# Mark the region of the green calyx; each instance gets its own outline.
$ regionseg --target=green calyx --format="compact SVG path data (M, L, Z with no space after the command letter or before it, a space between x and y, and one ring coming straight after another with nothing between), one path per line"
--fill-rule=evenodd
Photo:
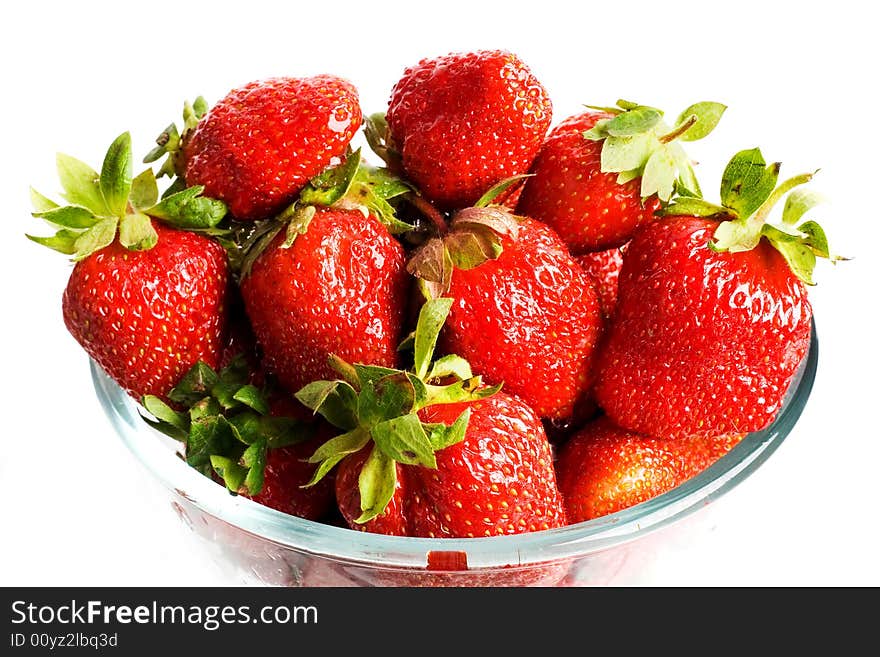
M390 129L384 113L378 112L366 117L364 123L364 135L371 150L393 171L397 172L402 171L401 156L391 136Z
M520 175L503 180L488 190L473 207L465 208L456 212L448 226L444 226L441 234L428 239L416 250L407 264L407 271L418 279L421 291L426 299L440 298L449 290L454 269L468 270L479 266L489 260L497 259L503 251L503 239L506 237L515 241L518 236L520 219L501 206L494 204L494 200L524 180L529 175Z
M683 196L678 198L663 211L667 215L715 216L725 219L718 226L709 245L716 252L742 252L755 248L763 237L767 239L783 256L795 275L808 285L814 285L812 275L818 257L834 261L846 259L830 253L825 231L813 220L801 221L804 215L822 200L818 195L801 187L812 180L814 173L801 174L778 183L781 163L766 164L759 147L738 152L731 158L722 176L719 206L697 198ZM785 197L780 223L768 222L771 211Z
M177 178L180 186L176 191L185 187L182 181L184 165L182 155L182 147L189 133L194 130L200 120L207 112L209 108L207 102L203 97L199 96L194 102L185 101L183 111L183 130L179 131L176 124L172 123L162 131L156 139L156 146L144 157L143 162L149 164L165 158L157 173L157 177L167 176L172 179Z
M309 460L319 465L309 485L316 483L346 456L358 452L372 442L372 447L359 476L361 515L356 521L363 524L381 514L393 496L397 479L397 463L437 468L436 451L463 440L468 424L470 410L463 411L452 425L422 422L418 415L420 410L431 405L474 401L495 394L501 386L484 387L480 377L474 377L466 360L451 354L433 361L437 340L452 304L452 299L439 297L422 305L415 332L403 342L413 350L413 367L406 370L347 363L331 356L331 364L340 375L338 379L310 383L296 393L296 398L343 432L319 447Z
M717 125L726 108L724 104L706 101L693 104L682 112L672 127L663 122L663 112L658 109L619 99L616 107L586 106L590 108L610 113L614 117L598 121L593 128L583 133L586 139L603 142L601 156L601 171L611 173L617 173L619 185L641 177L640 194L643 200L655 195L665 204L677 193L699 197L701 192L692 164L679 142L695 141L706 137Z
M285 231L285 238L280 248L290 248L298 236L305 233L319 206L359 211L366 217L372 214L393 234L400 234L412 230L411 225L398 219L394 200L411 192L411 187L386 169L371 166L360 156L362 152L358 149L349 153L344 161L328 168L310 181L300 193L297 199L275 217L262 222L258 222L242 247L243 256L240 267L241 277L246 276L253 263L281 231Z
M154 428L184 444L186 462L210 478L213 472L221 476L230 492L257 495L262 489L268 450L296 443L314 436L312 425L293 418L270 415L266 392L248 382L248 368L245 360L240 356L218 373L201 361L191 368L169 395L170 401L187 410L177 411L156 396L144 396L142 418Z
M65 254L78 261L111 244L117 237L125 248L135 251L150 249L157 243L157 235L150 218L159 219L177 228L192 230L212 230L226 214L226 207L222 202L202 196L203 187L191 187L166 196L160 200L157 181L152 169L147 169L133 178L131 136L126 132L115 139L108 150L99 173L78 159L62 154L57 155L57 169L67 205L58 204L31 188L31 200L35 210L33 216L47 221L56 231L52 237L26 236L31 240Z

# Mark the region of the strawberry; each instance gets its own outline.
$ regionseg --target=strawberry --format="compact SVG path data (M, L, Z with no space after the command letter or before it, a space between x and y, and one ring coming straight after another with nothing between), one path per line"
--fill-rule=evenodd
M221 203L199 196L202 188L191 188L158 201L157 181L149 169L132 181L130 136L126 132L111 144L100 175L77 159L59 154L58 167L65 195L72 205L60 206L32 190L32 199L38 211L33 214L60 228L52 238L28 237L39 243L72 256L75 263L62 299L63 319L69 332L102 369L135 399L151 394L164 398L188 369L198 361L217 365L225 340L229 272L225 249L209 237L173 227L209 227L216 224L227 212Z
M308 181L344 155L345 150L362 123L357 91L349 82L329 74L304 78L281 77L255 81L234 89L210 109L183 139L182 152L184 174L187 185L203 185L208 195L223 200L235 218L244 221L262 219L276 214L292 201Z
M303 206L297 222L289 224L289 230L279 232L243 273L241 289L246 311L264 355L264 364L288 390L295 391L312 381L335 375L327 363L329 354L357 362L392 367L397 363L397 348L401 335L408 281L403 248L373 214L363 215L360 211L327 207Z
M504 383L505 390L521 398L543 418L570 418L586 398L591 382L591 366L603 322L597 295L590 277L575 261L552 229L538 221L523 217L518 223L515 237L506 234L502 240L503 250L499 256L470 269L457 269L451 277L448 295L455 300L442 337L442 350L462 356L491 383Z
M453 303L450 297L427 301L420 310L412 340L413 367L406 371L334 361L340 379L313 382L296 393L296 398L345 432L321 445L310 460L319 464L314 483L339 463L336 482L337 503L342 514L352 528L388 534L413 536L477 536L518 533L561 526L564 521L554 475L550 445L536 412L516 397L498 392L499 386L485 387L480 377L474 377L467 361L451 354L432 361L437 339Z
M491 50L452 54L422 61L406 70L392 90L386 117L390 145L406 177L412 181L426 198L442 209L454 209L471 205L491 186L508 177L526 173L542 142L552 118L552 105L546 90L517 56L507 51Z
M674 129L661 122L662 111L620 100L620 108L591 109L565 119L551 131L536 158L517 205L516 212L544 221L553 227L575 255L619 247L629 239L636 228L651 219L662 204L669 201L676 186L698 193L699 189L690 164L676 139L691 140L704 137L713 129L725 107L716 103L697 103L683 112Z
M556 465L559 488L563 497L568 521L574 523L590 520L636 505L668 491L701 472L735 446L742 439L743 434L727 435L707 438L699 436L672 439L648 437L616 427L607 417L601 417L574 434L559 450Z
M616 304L618 280L623 261L625 246L602 251L598 251L584 254L575 258L578 263L592 278L599 298L603 314L607 317L611 316Z
M565 522L553 468L550 446L538 417L527 405L510 395L500 392L488 398L467 404L432 405L420 414L425 422L451 424L467 409L471 414L464 440L437 452L436 468L397 464L397 487L389 505L382 514L364 524L355 521L361 514L358 478L370 451L367 447L343 461L337 474L336 491L340 509L352 528L386 534L429 537L470 537L520 533L562 526Z
M620 275L617 306L597 368L596 401L620 427L654 436L684 437L692 435L710 436L763 430L776 417L789 384L810 343L812 313L804 283L812 283L812 271L817 256L831 258L823 230L814 221L797 222L815 202L815 196L799 188L791 192L779 225L765 222L773 204L787 192L810 179L810 175L797 176L776 187L780 164L766 165L758 148L736 154L722 175L721 207L696 198L681 197L668 209L668 216L645 225L630 242Z

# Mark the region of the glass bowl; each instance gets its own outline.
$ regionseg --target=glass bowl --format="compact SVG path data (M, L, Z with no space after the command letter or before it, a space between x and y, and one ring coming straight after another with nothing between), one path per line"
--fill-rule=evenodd
M603 517L555 529L516 535L463 539L437 539L396 537L367 533L298 518L228 493L226 489L194 470L178 457L179 444L152 429L140 417L136 403L92 362L91 371L98 398L123 443L167 492L173 508L207 551L233 579L247 585L324 586L582 586L636 584L664 552L681 544L682 532L703 530L693 519L705 515L711 502L735 488L764 463L792 430L810 395L817 367L818 345L814 324L808 352L791 383L782 408L774 422L765 430L747 435L736 447L706 470L671 491L640 504Z

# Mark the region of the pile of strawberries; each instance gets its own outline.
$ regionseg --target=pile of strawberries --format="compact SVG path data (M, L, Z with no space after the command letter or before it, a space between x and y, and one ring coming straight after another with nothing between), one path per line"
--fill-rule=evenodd
M183 125L166 127L136 177L128 133L114 140L99 172L65 154L57 158L65 205L32 191L35 215L58 229L52 236L30 238L75 260L62 302L65 325L91 358L141 405L145 421L182 442L187 462L236 493L297 516L385 534L432 537L478 537L555 528L615 512L667 491L709 466L742 438L771 424L811 340L811 309L806 292L817 256L833 259L820 225L802 217L818 200L802 187L809 173L779 182L779 163L766 164L758 148L737 152L723 172L718 203L705 200L683 144L709 135L726 108L717 102L698 102L668 124L658 109L623 100L611 107L591 107L552 126L552 104L545 89L516 54L482 50L424 60L406 70L391 91L387 112L363 117L355 86L333 75L260 80L235 89L210 109L202 98L184 106ZM352 143L361 130L377 161L371 164ZM772 207L785 199L779 222L769 223Z

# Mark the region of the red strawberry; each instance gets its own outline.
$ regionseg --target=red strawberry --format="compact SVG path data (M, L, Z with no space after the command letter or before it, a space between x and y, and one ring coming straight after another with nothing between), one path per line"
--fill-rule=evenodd
M697 103L684 111L672 129L661 122L662 111L620 100L620 107L599 111L590 110L567 118L551 131L536 158L517 205L517 212L544 221L553 227L575 255L622 246L637 228L652 218L663 202L669 201L676 184L697 193L699 189L690 164L676 139L687 141L703 138L713 129L725 108L717 103Z
M824 234L814 221L794 225L812 201L810 196L793 191L779 228L763 222L773 202L795 185L810 179L808 175L790 179L774 191L780 165L766 167L758 149L737 154L728 166L722 185L723 208L695 199L681 199L670 211L721 213L714 217L670 216L647 224L630 242L620 276L617 308L599 361L595 394L598 403L619 426L648 435L678 437L694 435L708 436L757 431L767 426L779 411L788 385L810 345L811 309L803 281L809 282L816 255L829 256Z
M570 438L559 450L556 467L560 491L564 499L567 518L570 523L581 522L613 513L648 500L670 490L699 473L725 454L743 438L742 434L707 438L694 436L676 439L652 438L619 428L605 416L588 425Z
M31 240L68 255L76 262L62 298L63 321L71 334L106 373L136 399L149 395L165 398L181 377L199 361L217 365L225 343L229 278L227 253L216 241L204 236L169 226L213 228L227 212L221 202L199 196L199 189L187 189L159 201L156 180L150 169L132 179L131 137L125 132L110 145L99 174L81 161L59 153L58 172L69 205L62 207L33 190L34 215L59 228L53 237L28 236Z
M517 56L509 52L495 50L453 54L425 60L406 70L391 92L387 117L392 142L399 155L405 173L428 199L445 209L471 206L491 186L508 177L526 173L541 144L552 118L552 106L545 89Z
M570 418L590 388L592 360L602 325L599 302L590 277L575 261L554 231L540 222L525 218L520 222L515 241L508 235L502 238L503 252L497 257L468 270L456 269L452 277L448 295L455 300L441 339L444 351L462 356L491 383L504 383L505 390L521 398L543 418Z
M600 170L602 142L585 139L582 133L594 127L598 120L612 118L608 113L588 111L565 120L552 130L536 159L531 171L535 175L526 181L517 206L517 212L543 221L554 228L573 252L577 254L619 247L628 240L637 226L651 219L660 205L659 199L652 197L642 204L639 178L618 185L617 174Z
M453 424L465 409L470 409L470 420L463 440L436 452L437 468L397 464L397 488L388 506L382 514L362 524L354 521L362 514L358 478L370 448L344 459L337 474L336 489L340 509L352 528L385 534L431 537L465 537L510 534L560 527L565 521L554 473L550 446L538 417L527 405L509 394L497 393L488 398L467 404L447 404L431 406L419 413L424 422Z
M579 265L592 277L601 305L603 313L606 317L610 317L616 304L619 273L623 263L623 254L625 246L623 247L588 253L575 258Z
M346 148L361 125L362 117L356 89L347 81L334 76L323 75L307 78L274 78L252 82L232 91L209 110L186 138L183 149L187 185L203 185L208 196L223 200L238 220L261 219L273 215L292 202L307 182L344 154Z
M241 287L247 313L263 352L266 366L288 390L295 391L313 380L335 376L327 363L330 353L357 363L394 366L397 360L397 348L401 334L408 282L402 246L373 215L366 216L357 210L318 208L305 231L289 246L285 246L286 236L283 231L259 254L242 280Z
M159 239L150 250L132 251L115 242L77 263L72 272L63 296L63 317L68 330L94 360L135 399L147 394L164 397L190 367L200 359L216 367L224 344L225 310L228 277L226 251L211 239L189 232L171 229L154 220L152 225Z

